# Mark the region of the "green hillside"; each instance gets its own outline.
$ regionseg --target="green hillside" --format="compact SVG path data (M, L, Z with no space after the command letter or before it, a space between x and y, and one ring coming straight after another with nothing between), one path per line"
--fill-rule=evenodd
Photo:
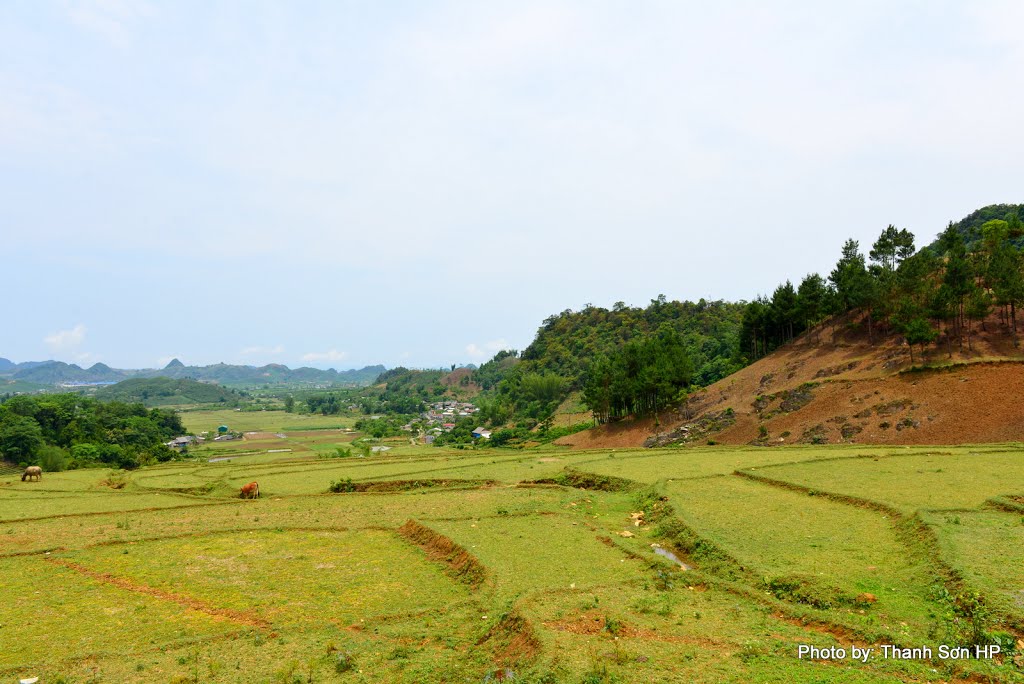
M471 380L484 389L481 417L494 427L512 420L528 427L550 418L558 405L573 392L604 381L614 385L615 401L632 406L651 406L655 411L690 386L706 386L738 370L743 364L738 347L741 316L745 305L720 301L678 302L659 296L645 308L634 308L618 303L611 309L589 306L578 312L568 310L545 319L533 342L520 354L513 351L501 352L474 372ZM652 392L660 395L650 402Z
M738 370L740 366L734 359L738 354L739 329L743 308L742 304L719 301L668 301L662 294L645 308L628 307L619 301L611 309L589 306L577 312L567 310L545 319L534 340L521 354L522 372L555 373L564 378L576 389L581 386L589 369L601 357L623 348L629 341L654 335L663 325L679 335L693 365L693 381L700 385L710 384ZM486 373L486 363L479 371Z
M95 396L99 399L108 401L112 400L130 403L140 402L150 407L189 404L207 404L216 403L234 405L243 397L238 391L226 388L217 384L189 379L177 379L162 377L155 378L134 378L97 390Z
M1024 204L995 204L983 207L973 212L959 221L951 224L963 237L969 249L974 248L976 244L982 240L982 232L981 227L986 223L993 220L999 220L1011 222L1024 223ZM1019 248L1024 246L1024 235L1011 235L1014 245ZM940 242L938 239L929 246L939 254L943 251L940 247Z

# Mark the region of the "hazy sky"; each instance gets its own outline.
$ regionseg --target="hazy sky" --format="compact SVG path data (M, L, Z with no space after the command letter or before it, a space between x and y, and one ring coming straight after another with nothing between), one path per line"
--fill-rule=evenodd
M3 288L0 355L16 361L48 359L148 368L178 357L187 364L272 362L342 368L374 364L424 366L485 361L500 347L524 348L545 316L589 303L645 305L661 292L671 299L749 299L810 271L828 272L848 236L867 246L889 222L928 242L947 224L986 204L1023 201L1024 99L1024 2L999 2L574 2L161 2L11 0L0 4L0 258Z

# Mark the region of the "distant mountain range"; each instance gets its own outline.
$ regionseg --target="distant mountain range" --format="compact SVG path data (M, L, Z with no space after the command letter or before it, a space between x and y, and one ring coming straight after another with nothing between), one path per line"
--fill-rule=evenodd
M387 368L382 365L368 366L361 369L338 371L334 369L323 370L307 367L292 369L280 364L270 364L260 367L219 363L206 366L186 366L176 358L161 369L114 369L100 362L87 368L58 361L29 362L15 363L5 358L0 358L0 391L3 387L3 382L49 386L81 384L109 384L132 378L147 378L164 377L215 382L226 386L247 387L263 385L328 385L357 386L368 385Z

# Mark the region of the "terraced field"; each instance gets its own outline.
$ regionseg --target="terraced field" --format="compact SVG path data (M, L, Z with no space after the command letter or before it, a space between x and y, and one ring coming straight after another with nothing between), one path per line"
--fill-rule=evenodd
M329 426L307 451L281 452L247 448L227 462L210 446L204 458L127 472L85 471L46 473L40 483L0 475L0 570L5 580L0 612L0 679L39 677L41 682L723 682L1023 682L1024 667L1024 462L1014 448L718 448L613 451L427 449L393 441L391 450L363 458L329 458L340 433ZM1002 652L993 659L942 659L939 645L998 644ZM882 644L933 648L933 658L882 658ZM800 657L800 646L847 648L846 658ZM260 500L239 500L239 485L259 481ZM848 657L852 646L875 649L864 663Z

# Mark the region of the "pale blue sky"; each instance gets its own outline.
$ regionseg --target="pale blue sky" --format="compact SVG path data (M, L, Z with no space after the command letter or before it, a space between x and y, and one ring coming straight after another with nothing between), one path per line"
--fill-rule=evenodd
M5 290L0 355L17 361L47 359L148 368L177 356L187 363L237 362L348 367L377 363L423 366L484 361L500 346L525 347L546 315L588 303L644 305L661 292L674 299L750 299L786 279L831 269L847 236L868 244L891 222L928 241L948 223L985 204L1022 201L1024 5L1017 2L858 2L828 9L812 2L232 2L32 1L0 3L0 260Z

